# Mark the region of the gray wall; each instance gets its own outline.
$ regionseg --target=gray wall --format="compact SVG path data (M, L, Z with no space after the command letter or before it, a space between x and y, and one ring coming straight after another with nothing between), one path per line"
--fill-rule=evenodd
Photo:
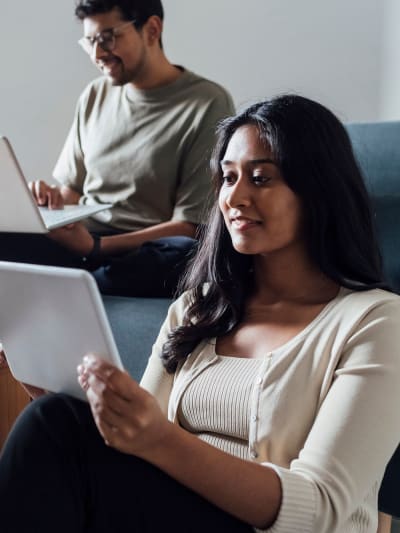
M222 83L229 88L238 106L285 91L295 91L325 103L344 120L375 120L400 116L400 108L396 108L394 90L388 91L387 86L394 87L393 67L396 56L392 49L396 44L393 15L398 9L398 0L239 0L164 0L166 15L164 42L168 57L175 62ZM98 73L75 43L81 34L80 24L73 19L73 0L39 0L35 2L15 2L1 0L0 43L2 52L0 82L0 133L10 138L28 178L48 178L68 130L77 98L83 87ZM384 30L390 26L390 35Z
M383 7L383 12L384 16L383 25L384 30L382 44L383 42L381 87L380 102L380 118L385 120L400 119L400 4L399 0L384 0Z
M295 91L314 98L328 105L345 119L357 120L377 118L379 110L379 86L383 13L381 0L204 0L200 2L175 0L164 0L167 9L166 40L170 54L173 58L223 82L232 92L237 103L242 104L251 100L287 91ZM194 20L195 24L184 24L185 20ZM181 25L173 23L182 19Z

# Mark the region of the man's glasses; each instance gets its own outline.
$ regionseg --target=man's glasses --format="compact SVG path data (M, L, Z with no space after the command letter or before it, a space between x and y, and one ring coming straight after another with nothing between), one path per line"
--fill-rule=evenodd
M119 35L121 30L129 25L135 24L136 20L131 20L113 28L107 29L100 32L93 36L85 36L81 38L78 42L85 52L91 55L93 51L96 43L104 52L109 52L113 51L116 45L116 39Z

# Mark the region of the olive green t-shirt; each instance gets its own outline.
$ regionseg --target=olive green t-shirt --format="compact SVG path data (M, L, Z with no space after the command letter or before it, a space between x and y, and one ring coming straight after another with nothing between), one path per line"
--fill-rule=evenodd
M97 78L88 86L79 99L73 124L53 173L56 180L81 194L81 203L89 204L102 203L112 203L113 207L93 216L87 225L92 229L133 231L171 220L199 223L210 188L209 160L215 137L215 125L223 118L232 114L234 110L230 94L220 86L185 69L177 80L163 87L149 90L137 90L131 85L113 86L106 77Z

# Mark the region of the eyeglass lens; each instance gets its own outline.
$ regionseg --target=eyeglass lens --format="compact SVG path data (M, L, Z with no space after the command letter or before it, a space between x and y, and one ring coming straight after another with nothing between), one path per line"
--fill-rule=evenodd
M113 31L106 30L99 33L95 36L88 39L87 37L82 39L82 43L86 51L90 52L93 50L95 43L103 50L106 52L110 52L114 49L115 45L115 37Z
M92 53L95 43L100 47L103 51L110 52L115 48L116 42L116 35L115 31L123 28L127 26L135 23L135 20L131 20L116 27L117 28L107 29L103 30L93 37L83 37L78 41L87 53L90 54Z

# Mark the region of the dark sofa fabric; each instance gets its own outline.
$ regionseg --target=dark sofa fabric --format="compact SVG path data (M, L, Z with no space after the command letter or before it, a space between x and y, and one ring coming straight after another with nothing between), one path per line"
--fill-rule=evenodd
M147 364L147 360L151 352L152 344L156 338L171 302L168 298L140 298L112 296L103 296L103 300L109 320L120 355L125 368L135 379L139 381Z
M346 126L352 142L354 151L360 166L374 209L376 224L386 275L394 290L400 294L400 158L400 120L390 122L354 123Z

